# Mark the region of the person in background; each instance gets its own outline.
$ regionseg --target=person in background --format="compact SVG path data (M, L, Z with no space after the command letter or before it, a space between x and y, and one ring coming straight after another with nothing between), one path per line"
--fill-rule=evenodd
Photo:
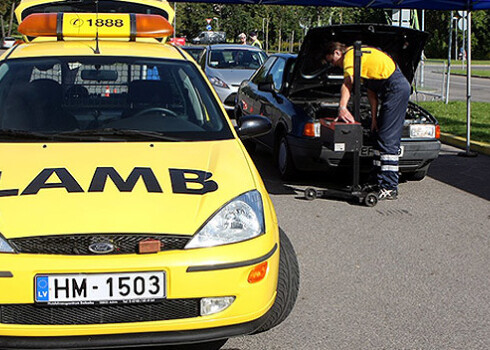
M378 196L380 200L389 199L397 199L398 193L399 170L398 164L401 136L411 89L409 83L393 59L386 53L373 47L363 47L361 61L361 77L367 89L367 93L371 108L372 123L371 128L376 137L374 164L376 173L376 178L379 192ZM324 56L326 61L344 70L344 81L341 87L341 95L338 110L338 117L349 124L355 122L354 118L347 108L350 97L354 79L354 49L339 42L327 42L324 48ZM378 114L378 105L380 106Z
M254 46L259 48L262 49L262 45L260 41L257 38L257 33L254 31L253 31L249 33L249 34L251 41L251 46Z
M240 33L238 36L238 38L240 42L240 44L245 45L248 43L246 41L247 37L245 33Z

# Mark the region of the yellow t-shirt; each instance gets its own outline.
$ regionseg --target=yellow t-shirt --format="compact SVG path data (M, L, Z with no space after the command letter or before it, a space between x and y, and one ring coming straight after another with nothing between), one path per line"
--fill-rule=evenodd
M392 75L396 68L396 64L391 57L382 51L372 47L362 47L363 54L361 57L361 78L375 80L387 79ZM344 59L343 63L344 71L344 77L350 76L354 76L354 49L350 46L344 54Z

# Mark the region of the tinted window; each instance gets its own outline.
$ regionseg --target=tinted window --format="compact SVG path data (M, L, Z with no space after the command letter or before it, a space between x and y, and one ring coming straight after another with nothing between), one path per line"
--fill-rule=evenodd
M278 58L276 62L272 67L270 71L271 81L273 82L275 90L281 90L283 81L285 64L286 62L283 58Z
M111 129L155 132L179 140L209 140L231 138L232 134L217 102L195 66L185 61L157 60L149 60L137 58L79 57L75 58L44 58L9 60L0 65L0 130L13 130L53 134L81 132Z
M215 69L252 69L254 70L260 67L266 59L266 55L264 52L255 50L235 49L214 49L209 52L208 66Z
M277 57L270 57L259 70L255 73L251 79L252 82L256 84L260 83L265 81L271 66L276 61Z
M183 49L189 53L196 61L198 61L200 56L204 49L203 47L194 47L190 46L186 47L184 45Z

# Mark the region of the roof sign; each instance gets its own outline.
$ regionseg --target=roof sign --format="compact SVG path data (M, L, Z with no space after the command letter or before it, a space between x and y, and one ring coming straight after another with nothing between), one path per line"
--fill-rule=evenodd
M173 32L173 28L166 19L158 15L134 14L101 13L97 14L93 13L49 13L45 14L37 13L30 15L22 21L18 28L19 32L27 36L33 37L44 36L55 36L60 40L67 37L92 38L126 38L133 40L137 37L156 38L161 38L170 36Z

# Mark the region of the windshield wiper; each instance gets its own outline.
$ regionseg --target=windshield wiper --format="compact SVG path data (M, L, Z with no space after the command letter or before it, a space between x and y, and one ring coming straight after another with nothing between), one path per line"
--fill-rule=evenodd
M125 136L136 137L146 139L150 139L168 141L181 141L183 139L166 136L160 133L161 132L143 130L125 129L106 128L104 129L78 130L68 131L62 132L54 135L62 137L78 137L89 136L87 137L96 136Z
M5 137L13 139L23 139L46 140L54 140L53 135L49 134L42 133L30 131L21 130L7 129L0 129L0 138L4 138Z

